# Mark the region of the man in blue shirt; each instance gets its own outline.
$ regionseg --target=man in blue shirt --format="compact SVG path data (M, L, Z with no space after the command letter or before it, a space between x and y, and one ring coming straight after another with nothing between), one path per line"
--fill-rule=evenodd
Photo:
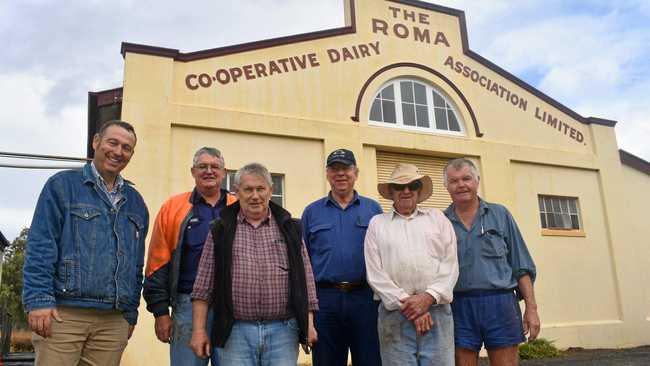
M161 342L170 343L170 362L172 366L204 366L208 364L209 359L202 359L196 356L189 346L192 333L192 313L191 294L196 276L199 262L211 222L219 218L221 211L226 205L234 202L236 198L220 187L226 174L224 159L220 151L211 147L202 147L194 154L190 171L195 183L194 190L172 196L162 206L157 215L149 247L143 295L148 309L155 317L155 334ZM219 364L216 348L211 353L212 366ZM173 315L168 315L171 306ZM207 324L211 325L211 318Z
M318 366L347 366L348 350L352 355L352 363L356 366L376 366L381 364L377 331L377 316L378 302L373 301L373 293L366 281L366 275L363 244L370 219L383 211L376 201L361 196L353 189L359 173L354 155L351 151L344 149L337 149L328 156L326 166L326 175L332 191L327 196L312 203L304 211L302 218L304 240L309 253L317 287L317 296L319 300L319 310L316 314L315 324L319 337L313 353L313 365Z
M143 275L144 243L148 228L148 212L142 197L120 174L132 157L137 139L133 126L123 121L108 121L93 138L94 159L81 169L58 172L47 181L38 200L28 238L23 274L23 303L26 311L36 354L35 365L75 365L79 364L118 365L124 349L137 321Z
M456 366L474 366L478 364L478 353L484 344L492 366L518 365L518 344L524 341L527 333L529 341L535 340L541 330L533 288L536 272L536 268L515 221L510 213L504 206L487 202L478 197L479 175L475 165L469 159L455 159L448 163L444 171L444 181L453 203L444 212L452 223L458 240L458 255L460 274L454 290L454 301L452 305L455 328ZM516 295L525 300L525 312L522 318Z

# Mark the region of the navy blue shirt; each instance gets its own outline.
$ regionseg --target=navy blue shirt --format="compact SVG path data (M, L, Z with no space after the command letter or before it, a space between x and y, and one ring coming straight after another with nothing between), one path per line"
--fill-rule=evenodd
M360 196L355 191L353 200L344 209L329 195L310 204L304 211L302 217L303 234L306 247L309 253L313 271L316 282L366 282L366 275L364 253L364 241L369 222L372 217L383 212L380 206L375 200Z
M220 211L226 205L227 191L222 189L220 198L216 205L211 207L195 188L190 198L193 205L191 215L184 230L183 235L179 280L178 285L178 292L183 293L191 293L196 276L198 267L204 244L210 228L211 221L220 218Z
M459 292L473 290L512 289L517 287L519 278L528 274L533 282L536 277L536 267L518 227L510 212L502 205L486 202L480 198L480 204L472 225L469 231L457 216L453 204L445 210L445 214L453 225L457 238L457 245L460 274L454 289Z

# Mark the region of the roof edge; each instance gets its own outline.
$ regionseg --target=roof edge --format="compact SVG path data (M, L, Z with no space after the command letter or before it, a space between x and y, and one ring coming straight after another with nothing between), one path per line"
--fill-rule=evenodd
M615 125L619 122L614 120L604 119L596 117L588 117L587 120L589 120L591 124L596 124L605 126L610 127L615 127Z
M622 149L619 149L620 160L622 164L648 175L650 175L650 162L645 160Z

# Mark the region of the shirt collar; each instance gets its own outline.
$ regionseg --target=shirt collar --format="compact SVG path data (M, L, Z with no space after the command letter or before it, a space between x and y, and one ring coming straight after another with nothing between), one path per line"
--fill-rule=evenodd
M240 209L237 215L237 220L238 224L241 224L245 222L252 226L252 224L248 221L243 213L244 212ZM270 220L272 219L272 215L270 207L268 210L268 214L260 224L259 226L265 225L266 224L270 224Z
M328 194L326 204L334 205L335 207L339 207L340 209L340 204L334 199L331 190ZM354 190L354 194L353 198L348 206L353 205L359 205L360 201L359 196L356 190Z
M415 210L411 215L407 216L401 214L396 211L394 207L391 207L391 210L389 214L391 220L396 219L394 218L399 217L408 220L412 219L419 215L426 215L427 213L424 209L417 205Z
M98 184L99 183L100 183L107 189L106 181L104 179L99 173L94 163L94 161L91 161L90 166L91 164L91 170ZM119 173L115 180L115 183L112 190L110 191L113 192L120 191L124 183L124 180Z
M208 204L205 200L204 198L198 191L195 186L192 192L189 199L190 203L194 205L201 203ZM228 190L220 189L221 194L219 199L215 206L219 206L223 204L226 200L228 194Z
M452 203L445 211L446 216L451 220L460 222L460 220L457 216L455 210L455 204ZM478 197L479 201L479 205L478 212L481 216L485 215L488 212L489 208L488 204L480 197Z

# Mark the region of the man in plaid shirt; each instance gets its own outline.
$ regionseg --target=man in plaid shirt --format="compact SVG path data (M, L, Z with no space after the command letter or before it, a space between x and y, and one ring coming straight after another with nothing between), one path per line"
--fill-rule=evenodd
M298 344L302 343L306 353L318 338L313 323L313 313L318 307L312 269L306 249L301 239L300 225L286 210L270 201L272 193L272 181L268 170L261 164L253 163L245 166L236 173L234 182L238 202L221 210L221 219L213 223L204 247L192 293L193 305L193 331L190 346L199 357L207 357L211 349L211 343L219 347L219 358L221 366L274 365L295 365L298 357ZM211 341L206 331L207 314L210 304L214 309L213 332Z

